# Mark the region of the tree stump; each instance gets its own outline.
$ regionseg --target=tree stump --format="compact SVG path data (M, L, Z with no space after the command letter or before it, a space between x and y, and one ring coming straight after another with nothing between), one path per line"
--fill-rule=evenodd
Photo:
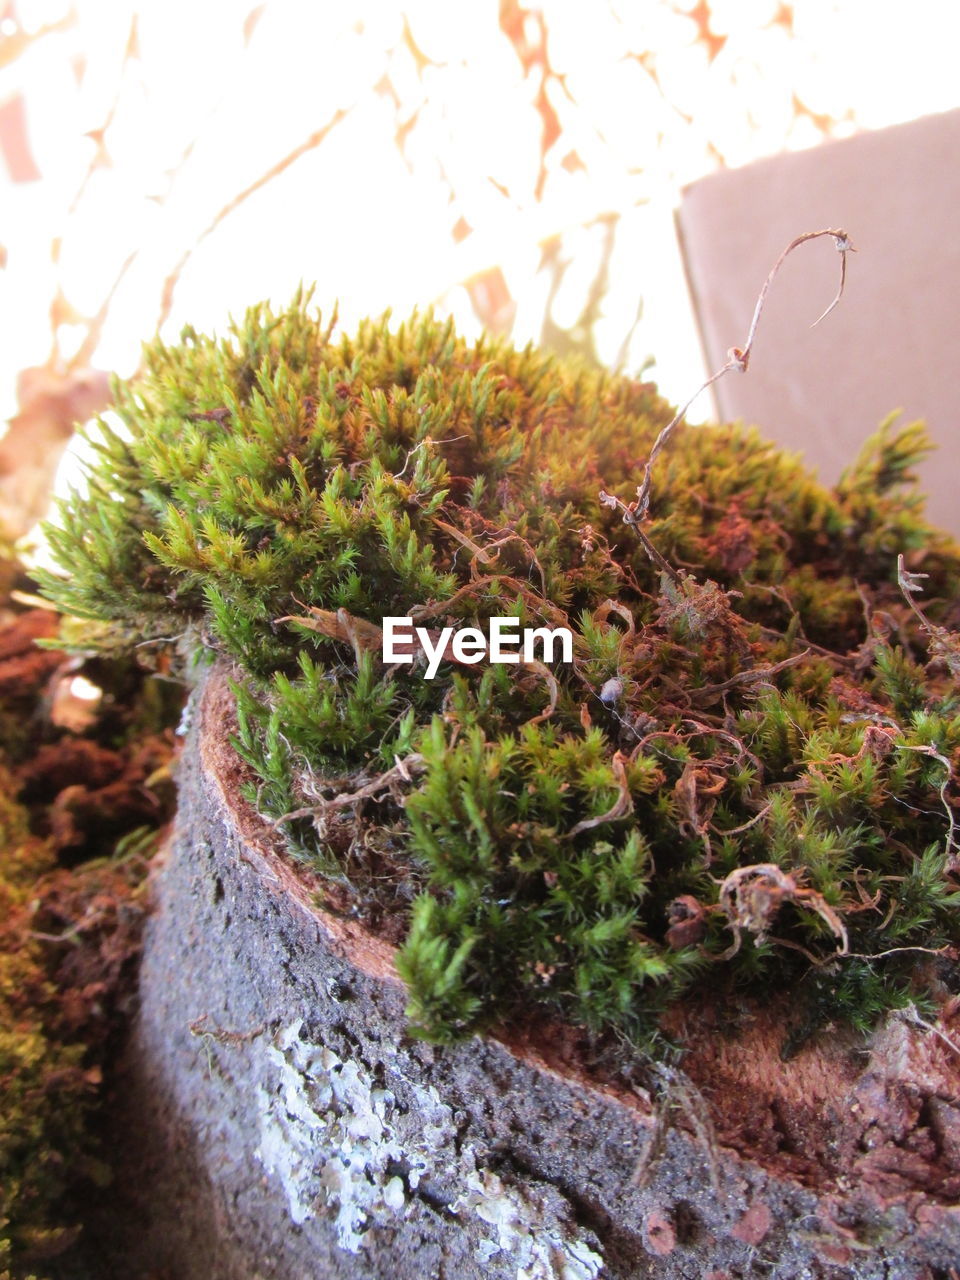
M767 1276L913 1280L947 1278L960 1253L960 1058L944 1036L895 1018L868 1046L826 1035L786 1063L779 1058L784 1026L763 1014L732 1038L701 1008L680 1015L690 1048L680 1073L664 1071L660 1097L594 1076L563 1039L531 1030L440 1049L412 1040L405 1031L404 992L393 966L393 948L358 924L317 907L323 886L285 856L278 836L237 793L243 767L230 746L234 706L225 673L215 668L195 695L193 723L179 768L180 806L176 829L156 881L141 975L141 1007L131 1041L122 1109L129 1188L140 1213L123 1274L218 1280L336 1278L534 1280Z

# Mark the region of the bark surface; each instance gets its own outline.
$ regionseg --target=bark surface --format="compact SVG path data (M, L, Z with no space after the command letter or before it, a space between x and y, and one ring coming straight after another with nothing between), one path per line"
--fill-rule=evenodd
M762 1016L735 1037L724 1036L702 1008L682 1015L692 1048L682 1067L697 1088L678 1087L659 1110L643 1092L597 1080L556 1037L477 1038L453 1049L435 1049L407 1037L392 948L359 925L315 906L322 887L284 857L277 836L238 795L241 765L230 747L232 700L224 674L215 670L195 699L194 721L179 769L178 825L156 879L141 976L141 1002L116 1109L127 1174L116 1195L135 1208L136 1228L111 1246L125 1254L117 1275L185 1280L428 1280L542 1280L854 1277L860 1280L947 1280L960 1248L960 1056L939 1036L895 1020L867 1048L827 1036L786 1064L778 1057L784 1026Z

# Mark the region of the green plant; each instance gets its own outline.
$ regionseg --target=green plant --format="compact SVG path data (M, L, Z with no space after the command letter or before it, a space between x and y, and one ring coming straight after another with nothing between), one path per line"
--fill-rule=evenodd
M12 798L16 788L6 770L0 771L0 1094L0 1276L10 1276L8 1268L28 1256L48 1256L61 1250L76 1235L76 1228L58 1223L52 1210L88 1159L86 1125L93 1083L84 1066L84 1047L63 1036L58 996L30 927L31 907L38 877L53 867L50 847L29 833L26 813Z
M839 1015L860 1026L929 990L932 969L960 939L954 806L960 715L949 644L960 577L960 550L924 521L909 469L929 445L920 427L885 424L832 492L819 485L796 459L738 426L678 431L662 455L644 531L669 568L662 573L601 491L630 492L671 413L652 386L486 338L470 345L428 314L391 329L387 319L335 340L300 296L280 315L258 306L221 342L185 329L179 346L151 345L139 380L116 389L120 425L100 424L87 492L68 501L49 540L70 577L45 575L46 594L75 616L78 646L179 643L183 654L216 653L236 664L237 746L250 771L246 796L287 832L292 852L345 884L372 919L399 912L407 935L399 957L417 1033L448 1040L538 1004L594 1030L616 1027L636 1041L651 1033L659 1010L709 970L718 1000L737 985L795 987L812 1023ZM429 682L421 664L385 666L378 643L384 617L398 614L432 628L515 615L523 625L571 628L575 655L569 664L444 666ZM924 569L931 622L906 602L895 557Z
M36 588L23 566L0 549L0 1178L0 1280L73 1273L87 1205L94 1188L110 1180L94 1120L126 990L139 949L143 909L138 901L149 858L157 846L157 827L168 818L173 788L164 786L164 768L174 746L170 724L183 697L173 683L149 680L133 661L69 660L57 646L58 616L48 611L25 607L12 596L15 586L29 598ZM77 698L75 686L81 672L89 693L99 691L99 699ZM33 643L42 637L51 642L42 653Z

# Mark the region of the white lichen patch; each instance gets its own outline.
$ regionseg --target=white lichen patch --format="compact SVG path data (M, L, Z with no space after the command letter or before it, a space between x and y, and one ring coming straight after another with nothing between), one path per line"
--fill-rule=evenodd
M436 1177L456 1191L449 1209L480 1233L477 1260L515 1268L516 1280L595 1280L603 1261L566 1221L561 1198L551 1188L514 1185L478 1165L474 1148L465 1145L458 1151L453 1113L432 1087L416 1089L415 1117L406 1118L391 1090L380 1085L367 1069L303 1038L299 1018L266 1046L268 1087L258 1089L260 1141L256 1153L267 1171L281 1182L293 1222L301 1224L319 1213L332 1215L339 1246L355 1254L363 1248L368 1233L379 1225L397 1227L411 1211L412 1194L423 1180ZM452 1229L438 1218L438 1232Z
M494 1238L481 1241L477 1251L480 1261L486 1261L503 1251L518 1263L517 1280L591 1280L599 1274L604 1260L583 1242L560 1230L544 1194L535 1189L507 1186L497 1174L475 1169L466 1176L467 1189L451 1207L456 1212L471 1211L494 1229Z
M391 1092L376 1086L352 1061L344 1061L327 1048L312 1045L300 1038L302 1023L299 1019L281 1032L266 1052L278 1075L273 1090L259 1089L260 1141L257 1154L266 1168L281 1180L293 1221L301 1225L322 1203L335 1207L337 1239L342 1248L356 1253L362 1245L365 1229L380 1216L403 1214L407 1197L402 1180L389 1172L391 1164L404 1156L388 1121L396 1104Z

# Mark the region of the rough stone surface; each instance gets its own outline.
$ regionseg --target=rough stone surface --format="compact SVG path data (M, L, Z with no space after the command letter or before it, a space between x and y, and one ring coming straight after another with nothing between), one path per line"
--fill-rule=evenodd
M790 1280L943 1280L960 1254L960 1209L957 1204L960 1059L939 1039L898 1023L883 1034L869 1057L838 1047L805 1051L806 1065L782 1064L761 1035L731 1043L696 1032L690 1071L711 1106L720 1143L714 1157L681 1116L645 1166L655 1120L643 1094L592 1080L586 1069L526 1040L475 1039L452 1050L431 1048L405 1035L403 990L393 970L391 948L352 921L316 909L317 886L284 859L274 835L238 797L239 763L229 747L231 701L223 675L213 674L199 698L181 769L178 825L156 880L141 977L141 1006L117 1103L130 1183L117 1192L137 1205L137 1229L122 1240L123 1262L106 1273L142 1280L361 1280L605 1280L772 1276Z

